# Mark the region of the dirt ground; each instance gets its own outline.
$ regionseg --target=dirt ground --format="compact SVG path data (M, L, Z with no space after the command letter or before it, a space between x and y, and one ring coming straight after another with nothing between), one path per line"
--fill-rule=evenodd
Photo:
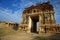
M17 33L19 34L9 35L1 37L0 36L0 40L31 40L36 36L38 36L38 34L32 33Z
M19 33L12 35L8 35L1 37L0 36L0 40L33 40L34 37L38 36L42 36L43 34L37 35L39 34L33 33L27 33L21 32L23 33ZM49 36L50 38L59 39L60 40L60 33L56 33L56 34ZM47 33L46 35L48 35ZM45 35L46 34L44 34L44 35Z

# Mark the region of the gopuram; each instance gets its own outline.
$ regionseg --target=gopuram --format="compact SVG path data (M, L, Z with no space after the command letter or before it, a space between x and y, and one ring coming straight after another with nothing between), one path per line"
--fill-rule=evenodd
M19 26L19 30L22 31L24 31L30 33L38 33L36 32L41 33L55 33L60 32L60 24L56 24L56 22L54 14L55 14L53 6L49 3L51 2L45 2L45 3L33 5L27 8L25 8L25 10L23 12L22 17L22 21ZM38 28L38 32L37 29L37 22L39 22Z

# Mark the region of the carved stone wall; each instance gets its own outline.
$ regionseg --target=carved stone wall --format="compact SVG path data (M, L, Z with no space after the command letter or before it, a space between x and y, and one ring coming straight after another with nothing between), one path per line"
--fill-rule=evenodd
M53 6L49 3L51 2L45 2L47 3L38 4L34 6L34 5L25 9L23 12L22 17L22 22L19 26L19 30L23 29L24 31L27 30L25 31L29 33L32 32L37 32L36 27L37 27L36 24L38 21L40 25L39 24L39 29L38 33L46 33L50 32L48 33L60 32L59 29L60 31L60 25L57 25L55 19L54 15L54 11Z

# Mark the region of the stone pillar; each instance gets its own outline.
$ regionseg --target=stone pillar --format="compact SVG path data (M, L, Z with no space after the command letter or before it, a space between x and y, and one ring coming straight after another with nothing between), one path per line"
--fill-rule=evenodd
M42 26L41 25L42 18L40 14L39 16L39 23L40 25L38 26Z
M39 15L39 25L40 23L39 28L39 34L43 32L44 32L44 27L43 26L44 24L42 22L43 20L41 15Z
M7 23L7 28L9 28L9 23Z
M42 18L40 14L39 16L39 25L40 23L39 28L39 33L40 33L42 29L41 28L42 22L41 24Z
M56 23L55 22L54 14L51 14L51 17L52 23Z
M30 33L31 32L31 28L32 24L31 25L32 21L30 15L28 18L28 31L26 32Z
M11 29L11 26L9 22L7 25L8 30L9 29Z
M54 20L54 17L51 13L51 20Z

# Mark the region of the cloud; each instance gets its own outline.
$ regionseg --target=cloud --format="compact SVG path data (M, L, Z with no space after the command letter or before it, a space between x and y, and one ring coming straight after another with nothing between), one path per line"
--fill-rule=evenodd
M3 21L9 21L18 22L18 24L21 20L21 15L22 15L20 11L22 10L18 10L13 13L12 10L8 9L0 8L0 20Z
M23 8L21 9L28 7L32 5L35 5L36 3L47 2L47 0L20 0L19 2L17 1L12 4L12 6L20 8Z
M0 20L3 21L8 21L19 22L17 23L21 22L22 13L24 9L24 8L28 7L32 5L36 5L34 4L39 3L47 2L49 0L14 0L13 4L12 5L13 9L17 9L18 7L18 10L14 10L7 8L9 7L6 8L0 7ZM60 18L59 20L60 14L60 1L56 0L50 0L50 1L53 6L55 11L55 15L57 23L60 23ZM1 5L1 4L0 3L0 5Z

